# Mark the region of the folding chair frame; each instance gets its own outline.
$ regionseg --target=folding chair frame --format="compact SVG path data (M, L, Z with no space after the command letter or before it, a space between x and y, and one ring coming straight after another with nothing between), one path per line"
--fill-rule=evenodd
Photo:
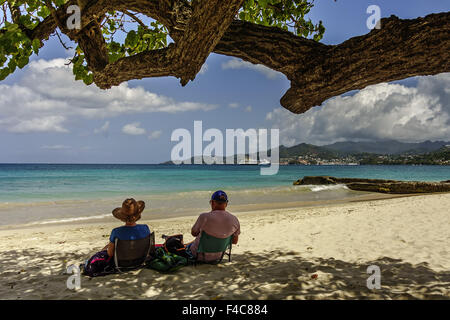
M155 237L154 232L150 232L152 233L148 236L149 240L149 247L147 251L146 255L141 264L136 266L130 267L119 267L119 261L117 251L117 247L119 239L116 238L115 240L114 257L114 261L116 270L120 273L127 271L135 270L141 268L147 260L150 254L154 253L155 249Z
M212 264L214 265L218 264L222 262L224 256L227 255L228 257L228 262L231 262L231 258L232 242L233 236L230 236L229 239L229 243L226 248L222 253L221 257L217 260L213 261L204 261L205 259L205 252L198 252L197 255L197 257L199 253L203 255L203 261L196 261L199 262L208 264ZM203 233L208 235L207 233L203 231L202 230L202 234L200 238L200 242L202 241ZM213 237L211 236L209 235L210 237Z

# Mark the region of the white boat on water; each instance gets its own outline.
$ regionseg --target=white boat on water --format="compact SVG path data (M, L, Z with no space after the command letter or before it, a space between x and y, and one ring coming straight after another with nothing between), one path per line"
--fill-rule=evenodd
M256 165L259 163L255 160L245 159L246 160L241 160L237 163L240 165Z
M258 161L259 160L247 158L245 159L243 159L238 162L239 165L270 165L271 163L270 161L266 159L262 159Z

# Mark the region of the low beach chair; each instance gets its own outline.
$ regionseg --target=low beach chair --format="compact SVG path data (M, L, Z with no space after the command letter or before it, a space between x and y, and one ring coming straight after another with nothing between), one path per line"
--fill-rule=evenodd
M232 236L223 239L214 237L210 235L203 231L202 232L197 252L197 256L203 253L203 259L205 258L204 253L212 253L223 252L219 260L207 263L217 264L223 260L224 255L228 255L228 261L231 262Z
M115 245L114 260L116 269L120 272L132 270L142 267L144 263L150 254L154 253L155 249L155 236L153 231L150 235L145 238L137 240L123 240L115 239Z

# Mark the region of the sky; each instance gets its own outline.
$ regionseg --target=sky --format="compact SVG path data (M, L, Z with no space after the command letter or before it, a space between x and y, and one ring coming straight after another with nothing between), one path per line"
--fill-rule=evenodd
M175 77L153 78L129 81L109 90L100 90L94 85L86 86L81 82L75 81L70 68L66 63L71 54L62 47L57 39L50 39L28 66L12 75L0 83L0 163L158 163L169 160L171 151L177 142L171 142L171 133L179 127L193 132L194 120L203 121L203 129L216 128L225 133L225 129L276 128L280 130L280 143L289 146L304 142L322 145L340 141L376 140L391 139L407 142L417 142L427 140L450 140L450 74L414 78L371 86L360 91L333 98L301 115L292 114L280 106L279 100L290 86L285 76L260 65L254 65L232 57L211 54L195 80L183 87ZM314 22L322 20L326 28L323 44L338 44L352 37L369 33L365 20L370 16L366 12L369 5L379 5L382 18L394 14L401 18L414 18L432 13L449 11L450 4L448 0L377 1L373 0L319 0L308 16Z

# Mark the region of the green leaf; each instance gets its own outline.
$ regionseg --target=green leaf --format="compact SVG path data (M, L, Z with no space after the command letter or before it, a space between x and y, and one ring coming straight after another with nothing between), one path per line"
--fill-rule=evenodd
M45 5L40 7L37 13L38 16L42 18L45 18L50 15L50 11Z
M6 29L7 30L11 32L15 31L19 31L20 29L18 24L12 23L5 23Z
M0 69L0 81L5 79L10 73L10 72L9 68L2 68L4 69Z
M20 57L17 61L17 66L21 69L26 66L29 62L29 57L27 56L24 56Z
M91 85L93 82L93 74L89 74L84 77L83 78L83 82L87 85Z
M34 39L32 42L32 48L35 54L38 54L40 47L41 43L39 39Z
M314 0L246 0L238 15L240 20L246 21L267 26L277 27L286 30L291 31L299 36L310 37L316 40L322 38L325 30L321 24L315 25L309 20L306 20L305 17L313 6Z
M11 59L8 64L8 66L10 73L13 73L15 70L17 66L16 61L13 59Z
M127 34L127 36L125 40L125 46L131 48L135 47L137 45L138 39L136 31L132 30Z

